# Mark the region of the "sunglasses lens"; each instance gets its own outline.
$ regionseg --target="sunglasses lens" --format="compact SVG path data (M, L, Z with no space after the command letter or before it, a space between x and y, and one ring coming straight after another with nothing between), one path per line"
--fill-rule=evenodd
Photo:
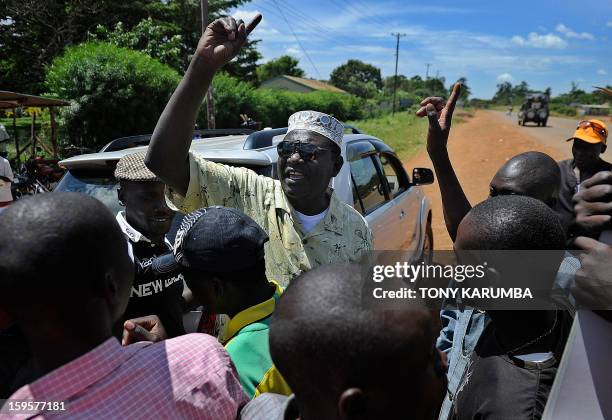
M301 143L299 147L301 157L305 160L314 160L316 157L316 153L317 147L311 144L305 143Z
M279 155L284 157L288 157L293 153L294 149L293 144L283 141L277 145L277 151Z

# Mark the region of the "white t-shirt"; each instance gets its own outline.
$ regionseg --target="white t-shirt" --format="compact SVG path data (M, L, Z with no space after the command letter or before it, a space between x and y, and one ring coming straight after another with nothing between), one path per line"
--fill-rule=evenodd
M329 209L328 207L324 212L312 216L306 215L301 213L296 210L294 210L299 221L303 228L305 233L309 233L326 215Z
M11 169L10 164L4 157L0 157L0 176L8 178L11 182L8 182L0 179L0 202L8 202L13 200L11 189L11 183L13 180L13 174Z

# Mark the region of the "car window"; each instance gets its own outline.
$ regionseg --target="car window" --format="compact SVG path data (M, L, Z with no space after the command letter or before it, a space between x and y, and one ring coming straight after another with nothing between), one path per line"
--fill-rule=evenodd
M363 214L368 214L380 205L385 202L386 198L384 194L384 187L374 160L379 158L374 154L370 154L356 160L350 161L350 167L354 185L353 191L354 193L354 207Z
M108 171L99 172L89 171L67 171L54 190L59 191L78 192L86 194L99 200L103 203L115 214L123 208L119 203L117 195L118 184L114 177L112 172Z
M391 198L392 197L396 197L403 192L406 191L409 185L409 179L401 165L401 162L391 155L386 153L381 153L380 160L383 169L383 173L386 178L388 185Z

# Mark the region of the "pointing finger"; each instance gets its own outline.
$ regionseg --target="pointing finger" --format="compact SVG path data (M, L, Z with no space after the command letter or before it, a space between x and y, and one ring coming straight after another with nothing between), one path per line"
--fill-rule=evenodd
M246 35L249 35L261 21L262 19L262 15L258 13L246 26Z
M445 122L448 124L452 118L452 115L461 90L461 83L457 82L454 86L452 92L446 105Z

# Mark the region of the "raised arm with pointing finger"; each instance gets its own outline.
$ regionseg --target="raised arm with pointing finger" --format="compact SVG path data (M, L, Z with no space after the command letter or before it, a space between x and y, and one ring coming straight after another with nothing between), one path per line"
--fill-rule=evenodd
M429 123L429 127L427 139L427 150L433 164L441 193L444 217L448 232L452 240L455 240L457 229L461 221L470 210L471 206L465 195L453 168L448 153L447 144L451 125L452 117L461 88L461 84L456 82L447 103L441 97L428 97L420 103L421 107L417 112L417 116L422 117L427 116Z
M298 274L320 264L359 262L364 253L372 249L372 235L364 218L349 205L342 201L330 187L330 180L338 174L344 163L341 152L344 129L343 124L332 116L315 111L300 111L289 117L287 134L277 146L277 171L279 180L257 174L252 170L211 162L203 156L189 151L196 114L215 72L236 55L250 33L261 20L261 15L257 15L248 25L230 18L217 20L209 25L202 37L187 72L168 103L157 124L148 151L147 166L168 185L166 198L179 210L186 213L205 207L220 205L239 209L258 223L267 233L270 239L265 246L266 273L268 278L285 285Z
M215 20L206 29L199 42L194 55L184 77L168 102L155 128L148 150L146 164L155 173L168 185L184 196L189 183L189 170L188 153L193 135L193 129L199 108L216 72L226 63L236 56L245 42L248 35L261 21L262 17L259 13L246 26L242 20L236 21L230 17Z

